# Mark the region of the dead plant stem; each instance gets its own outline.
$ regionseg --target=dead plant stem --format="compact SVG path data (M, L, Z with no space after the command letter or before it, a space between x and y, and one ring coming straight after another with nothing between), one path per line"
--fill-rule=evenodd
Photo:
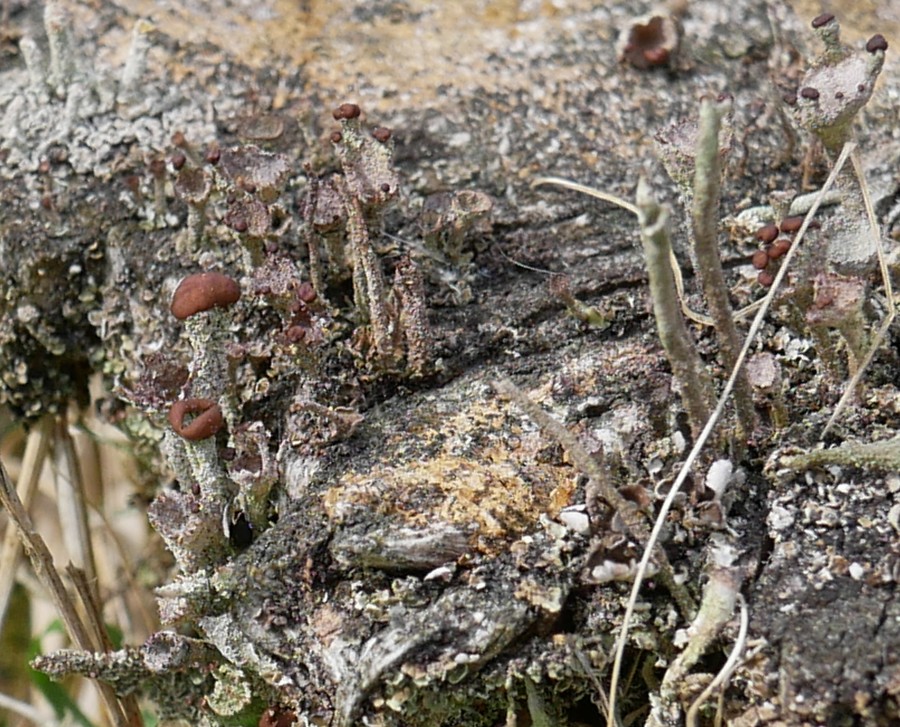
M37 490L41 472L50 446L50 433L52 429L52 416L48 415L39 420L28 434L17 490L26 511L30 510L32 501ZM3 629L18 568L21 551L20 541L15 528L8 528L4 535L0 563L0 633Z
M77 647L86 651L96 651L98 645L93 643L88 630L78 613L76 605L68 593L54 564L52 556L44 540L35 530L32 522L7 474L5 467L0 461L0 504L8 513L14 526L18 532L24 549L30 560L35 574L43 586L47 590L71 637ZM135 727L138 723L129 723L118 699L109 685L95 681L96 687L114 725L118 727Z

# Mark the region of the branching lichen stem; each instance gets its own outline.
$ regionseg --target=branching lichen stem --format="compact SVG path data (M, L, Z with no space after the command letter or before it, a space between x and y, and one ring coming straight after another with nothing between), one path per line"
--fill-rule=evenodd
M346 180L336 174L335 181L344 201L347 217L347 235L353 266L354 295L358 306L368 312L375 348L380 356L389 357L392 352L390 329L390 319L386 306L387 297L385 283L378 258L372 247L360 201L350 190Z

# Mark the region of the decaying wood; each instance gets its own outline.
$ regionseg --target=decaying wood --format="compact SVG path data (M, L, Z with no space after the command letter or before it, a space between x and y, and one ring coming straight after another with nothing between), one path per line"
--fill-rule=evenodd
M48 54L36 81L18 55L3 60L0 251L5 267L0 300L0 369L3 403L26 421L87 401L89 376L102 372L109 391L98 405L130 431L160 485L149 514L179 564L158 591L162 626L150 640L113 653L62 652L37 659L46 672L96 674L122 693L142 690L164 716L206 725L256 719L267 708L294 712L300 724L460 725L600 723L611 650L642 544L633 535L663 500L692 437L651 321L638 233L632 216L576 195L528 186L535 175L559 175L630 198L641 173L683 214L676 188L655 160L654 131L696 115L700 96L726 90L734 99L735 148L724 169L720 244L736 304L759 296L746 267L758 222L737 213L801 185L809 141L788 125L781 100L814 43L809 27L778 2L694 2L679 19L680 44L664 68L635 68L617 59L616 39L647 7L581 2L492 13L466 3L270 7L277 19L234 17L233 8L203 3L166 15L135 0L50 6L80 20L52 41L73 44L72 66L44 34L39 9L14 7L11 22L24 30L21 56ZM667 521L662 545L680 587L699 603L713 535L728 538L749 610L750 656L737 666L722 703L729 724L891 723L900 713L897 475L873 464L864 443L891 438L897 429L895 359L887 348L877 356L858 406L836 429L859 459L809 455L844 381L814 350L795 303L787 299L762 328L760 348L778 360L790 424L775 430L771 391L755 392L759 424L723 495L705 482L728 451L705 450ZM618 695L620 716L645 717L668 664L683 664L677 630L690 625L659 577L643 589L627 644L627 668L637 674ZM896 64L891 50L858 141L877 215L896 240ZM166 428L168 406L192 392L191 360L205 340L216 342L214 371L230 430L203 444L183 441ZM202 268L228 271L241 281L242 297L232 312L188 329L167 313L178 280ZM602 462L613 495L598 497L591 471L494 392L491 383L507 377ZM674 714L684 713L722 664L739 626L718 620L709 657L665 689ZM178 153L223 185L201 228L174 161ZM604 314L602 331L569 316L540 269L567 274L570 294ZM380 263L385 278L365 290L385 304L376 315L353 305L353 286ZM352 204L335 144L369 144L356 163ZM330 115L344 101L362 106L361 133ZM368 273L344 241L366 224ZM96 45L82 29L123 49L90 65L84 59ZM715 346L693 330L709 368L717 368ZM864 312L875 325L883 303L873 293ZM830 341L841 361L841 338L833 330L815 342ZM256 146L252 165L232 148ZM141 95L133 79L147 61ZM393 144L393 167L379 167ZM314 278L320 297L301 286Z

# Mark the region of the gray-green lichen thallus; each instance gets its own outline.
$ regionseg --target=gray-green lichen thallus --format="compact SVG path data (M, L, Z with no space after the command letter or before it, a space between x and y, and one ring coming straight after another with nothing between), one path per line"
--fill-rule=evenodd
M737 725L821 723L837 713L873 723L899 714L889 659L876 663L856 645L897 641L892 595L897 579L896 391L890 347L881 345L866 388L841 421L842 448L815 437L850 368L865 369L871 324L884 314L885 297L871 273L872 249L848 179L799 241L795 200L805 149L835 155L865 113L861 144L889 146L890 136L870 114L886 106L874 88L888 42L875 35L863 50L842 46L833 17L815 19L825 52L807 71L792 44L804 31L777 3L699 1L639 12L623 3L522 4L512 16L471 5L336 4L323 28L363 28L350 47L256 70L224 48L235 36L199 45L169 33L165 13L121 27L122 5L100 0L95 23L128 42L115 69L84 58L72 5L50 1L0 71L2 258L22 263L3 269L0 311L0 401L28 420L87 401L92 380L100 414L129 433L145 485L138 495L161 542L153 560L160 623L149 637L114 651L63 650L35 660L50 675L85 674L146 698L159 719L206 726L477 727L600 724L616 636L652 524L708 417L736 345L722 318L744 335L749 307L787 267L780 297L749 352L742 415L702 452L663 521L634 610L617 704L621 720L713 721L716 696L693 706L731 649L742 655L721 694L723 720ZM421 100L422 65L394 89L382 85L387 65L400 67L427 37L429 17L473 9L471 36L502 38L502 52L480 42L473 67L446 75L436 98ZM639 190L637 219L527 186L540 173L577 175L606 189ZM876 214L893 206L897 180L881 169ZM683 195L695 224L673 225L666 204ZM327 63L341 90L320 87L312 72ZM738 213L761 198L770 204L741 227ZM723 299L703 307L703 276ZM788 101L772 88L771 77L794 84ZM740 630L741 603L750 609L749 634ZM417 55L431 73L446 59ZM460 37L448 57L472 51ZM100 583L115 605L120 589ZM824 176L811 152L811 178Z

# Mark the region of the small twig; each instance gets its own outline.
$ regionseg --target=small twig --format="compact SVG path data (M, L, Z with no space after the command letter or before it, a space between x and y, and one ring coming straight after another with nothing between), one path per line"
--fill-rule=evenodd
M615 195L575 182L561 178L551 176L547 177L539 177L532 181L531 186L551 185L558 186L580 192L615 205L639 217L640 213L639 207ZM683 278L680 267L673 251L669 250L669 260L675 280L681 310L686 317L702 325L715 326L712 318L694 311L686 304Z
M8 513L19 534L24 549L30 560L35 574L43 586L49 593L59 614L62 618L70 636L78 648L88 651L93 651L95 646L85 625L78 614L76 605L66 590L58 571L54 565L52 556L44 540L35 530L32 522L7 474L5 467L0 461L0 504ZM101 682L95 681L96 686L114 724L123 727L130 727L119 703L111 687Z
M819 438L824 438L831 429L842 411L853 396L857 386L868 367L896 316L896 305L894 301L890 274L885 259L881 237L880 229L865 179L865 175L858 154L854 152L850 154L850 159L857 177L872 234L875 242L875 247L886 296L887 312L868 350L847 384L841 397Z
M96 567L88 520L84 480L81 473L81 466L65 416L57 418L53 445L55 464L55 473L57 504L61 533L70 557L78 567L83 569L89 582L96 588Z
M104 625L102 613L92 588L83 570L70 563L65 568L66 574L74 586L81 602L86 619L86 625L92 634L92 641L95 645L95 650L106 651L111 651L113 646Z
M109 652L115 650L103 619L102 610L95 596L96 589L91 587L83 570L70 564L66 568L66 572L75 587L87 618L87 625L93 633L95 646L94 651ZM124 697L116 697L125 717L125 724L131 727L138 727L143 724L136 696L132 694ZM112 692L110 685L102 685L109 688Z
M35 530L32 522L7 475L5 468L0 462L0 503L7 512L15 525L23 547L31 562L36 576L49 593L73 640L80 648L91 649L92 645L89 635L53 563L52 556L43 539Z

